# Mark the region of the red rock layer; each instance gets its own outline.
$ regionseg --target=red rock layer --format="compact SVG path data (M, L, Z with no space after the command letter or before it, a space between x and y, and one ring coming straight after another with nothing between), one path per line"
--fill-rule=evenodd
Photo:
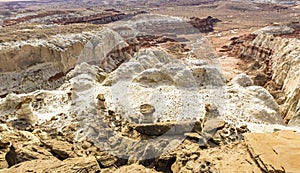
M39 18L41 18L53 15L62 14L67 14L71 12L69 11L47 11L47 12L34 15L31 15L15 19L12 19L4 20L2 25L0 26L4 27L7 26L16 25L16 24L28 21L32 19Z
M195 27L195 28L199 29L200 32L211 32L213 31L213 27L215 24L216 23L222 21L216 18L214 18L210 16L209 16L206 18L202 19L195 17L190 18L190 19L189 23Z
M137 12L125 14L126 13L116 12L110 12L100 13L92 15L87 16L83 16L68 18L67 17L63 18L53 21L55 23L59 24L63 24L82 23L88 23L101 24L105 24L120 20L126 18L134 16L138 14L144 13L146 12L140 11L142 12Z
M66 25L66 24L79 23L85 23L104 24L109 23L120 20L126 18L134 16L138 14L146 13L147 12L143 11L131 13L126 14L118 11L114 11L110 10L105 12L86 16L68 17L64 17L48 21L50 22L48 23L54 23ZM2 27L9 26L28 21L32 19L41 18L54 15L63 15L71 13L74 11L46 11L48 12L38 14L36 15L31 15L15 19L4 20L3 24L1 25Z

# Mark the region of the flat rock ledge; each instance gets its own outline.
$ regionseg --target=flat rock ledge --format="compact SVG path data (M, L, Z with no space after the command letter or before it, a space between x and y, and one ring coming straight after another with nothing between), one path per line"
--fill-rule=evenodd
M270 134L259 134L251 133L245 134L245 141L248 148L252 156L257 162L263 171L267 172L299 172L300 166L300 161L299 163L300 155L300 134L292 131L281 131Z

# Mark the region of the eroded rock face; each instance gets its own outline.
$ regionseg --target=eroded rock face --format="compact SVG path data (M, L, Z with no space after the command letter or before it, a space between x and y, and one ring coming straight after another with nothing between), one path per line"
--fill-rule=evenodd
M129 18L139 14L145 13L147 12L140 11L142 12L127 13L127 14L119 12L115 13L104 13L96 14L88 16L73 17L67 18L69 17L62 17L56 20L52 21L50 22L52 22L60 24L64 24L79 23L86 23L101 24L105 24L113 22L127 18Z
M119 104L115 104L116 110L111 105L108 91L112 86L101 86L106 80L100 80L97 76L104 72L98 67L83 63L69 73L70 81L64 84L59 91L41 91L21 96L17 95L17 102L12 104L17 104L27 97L33 98L32 103L33 112L39 117L39 125L34 127L41 130L27 131L18 131L15 126L8 126L15 131L1 132L1 137L12 143L16 146L16 166L4 170L8 172L18 172L22 170L31 170L42 171L56 170L77 172L83 169L90 172L105 171L109 172L128 171L144 171L153 172L160 171L164 172L169 171L202 171L213 172L221 168L230 170L234 167L244 170L245 166L250 170L259 170L246 149L235 143L243 139L243 134L249 130L245 127L237 127L231 123L223 122L222 119L230 120L229 118L223 117L216 112L215 107L207 108L203 104L203 110L220 118L221 120L208 119L205 123L195 122L190 124L186 121L177 121L174 129L170 123L153 121L148 124L135 124L135 126L127 125L133 123L132 116L124 117L118 109ZM241 102L246 106L231 105L236 112L232 112L231 116L242 117L237 112L248 107L266 104L262 107L272 110L272 105L268 105L269 102L257 101L258 95L269 97L257 92L258 87L252 90L238 84L233 82L231 91L235 91L240 95L244 94L254 99L247 102ZM263 117L270 117L270 119L251 117L256 111L258 115L262 110L255 110L249 112L249 119L237 120L243 122L247 121L265 123L271 121L272 114L265 113ZM145 102L142 111L144 113L155 113L159 111L155 106L155 112L152 106ZM0 155L1 168L7 168L11 162ZM44 160L52 161L52 166L43 166ZM225 145L221 151L208 148ZM11 150L5 145L4 149L0 149L5 154ZM235 153L235 160L228 161L228 157ZM103 107L97 108L97 102L104 102ZM165 83L157 87L166 87L171 84ZM14 106L9 116L14 117ZM230 168L223 165L225 159ZM141 112L140 104L136 111ZM146 86L147 90L155 86ZM112 149L118 153L113 153L108 149ZM7 104L4 98L1 102ZM232 104L238 102L232 99ZM0 118L6 118L7 113ZM100 144L108 144L111 146L104 146ZM157 139L157 135L164 135ZM213 156L210 151L214 151Z
M37 121L37 116L33 113L32 104L31 106L32 100L32 98L27 98L24 100L16 106L16 114L18 119L27 123L31 125L32 125L36 124L38 120Z
M280 29L276 30L269 28L262 29L253 35L244 36L233 41L231 49L232 54L240 57L246 61L252 62L248 69L248 73L253 76L254 83L266 87L275 98L280 105L281 113L285 123L288 123L292 126L298 125L298 116L297 112L299 109L299 75L300 71L299 62L299 40L295 38L283 38L286 36L293 35L296 28L290 28L285 26L285 30Z
M200 32L210 32L214 30L213 28L216 23L222 21L216 18L214 18L210 16L208 16L208 17L204 19L200 19L196 17L189 19L192 21L188 22L194 26L194 27L199 29Z
M280 116L279 109L278 105L275 100L269 92L265 89L263 87L251 85L251 79L243 74L240 74L230 82L227 90L227 94L228 102L226 106L227 110L226 112L232 112L230 111L236 112L233 114L239 114L238 118L233 120L236 124L238 119L244 119L241 121L249 121L258 123L259 121L266 122L273 124L283 124L282 118ZM241 84L241 80L246 82ZM254 103L256 106L252 107ZM231 119L230 117L227 118Z
M180 152L176 154L169 151L176 150L184 140L193 141L199 148L206 148L229 144L243 139L242 134L248 131L245 124L256 123L266 126L271 123L281 124L278 114L278 106L270 94L260 86L252 86L251 80L245 75L239 76L228 85L226 85L219 67L184 53L178 58L161 47L140 48L129 61L124 62L111 73L94 64L93 52L87 57L78 65L66 75L67 80L58 90L50 91L43 90L21 95L11 94L0 101L1 118L9 124L11 129L28 130L35 128L31 125L23 127L13 122L18 118L18 105L24 100L30 100L31 112L38 117L37 124L41 129L32 133L22 133L28 137L30 142L36 145L42 145L40 149L43 154L37 154L35 150L23 150L18 146L16 152L21 165L26 160L35 165L34 159L56 156L64 166L71 159L75 164L77 157L88 156L90 154L80 154L80 151L97 155L97 162L102 169L115 166L136 163L149 167L156 165L157 170L178 170L181 166L183 170L215 170L214 165L201 159L197 159L200 155L181 156ZM72 145L68 141L75 141L88 151L80 149L74 151ZM99 44L96 38L88 44L90 49ZM97 54L102 61L103 54ZM93 166L94 162L84 163ZM105 153L98 151L100 147ZM200 164L202 167L193 167ZM93 151L89 151L89 149L94 147ZM240 81L246 81L247 85ZM100 49L105 53L105 49ZM60 137L55 136L60 133Z
M98 171L127 171L198 172L214 172L225 167L222 161L241 169L245 164L248 170L259 170L245 147L254 148L256 144L242 143L244 133L254 131L263 132L284 129L278 105L270 93L261 86L254 86L259 81L263 81L265 77L259 76L253 80L245 74L240 74L226 84L215 55L209 48L204 38L185 40L183 44L171 34L197 32L183 27L188 26L194 29L187 21L177 18L168 19L157 15L145 24L146 15L136 19L136 28L113 27L115 31L105 29L69 37L80 40L78 44L84 43L78 56L68 61L68 49L51 43L55 47L48 52L59 52L57 60L47 59L48 71L54 66L62 72L51 75L47 80L51 82L62 79L62 84L58 89L50 91L40 90L25 94L10 94L0 100L0 121L8 124L0 130L0 139L5 139L0 145L0 162L1 168L13 167L7 170L14 172L27 168L26 164L42 172L54 169L65 171L71 168L75 173L83 169L89 172ZM256 55L261 59L266 59L263 74L267 75L276 70L271 65L270 59L276 52L271 49L251 45L251 41L265 40L270 35L251 35L245 38L250 44L244 48L237 38L235 44L240 46L237 52L244 54L245 59ZM28 76L41 66L46 67L44 62L33 64L16 59L21 62L13 70L19 69L18 73L30 66L29 73L23 73ZM144 34L165 20L167 28L160 28L160 35L146 35ZM211 148L222 146L225 153L216 153L216 158L207 159L201 153L217 152ZM24 56L41 56L39 46L31 50L32 45L24 48L29 51ZM46 159L54 162L52 166L45 168L36 165ZM232 152L240 158L229 161L218 156L229 156L228 152ZM23 80L25 86L33 87L40 81L32 79L30 84ZM171 37L161 36L167 32ZM168 30L178 23L183 24ZM259 155L258 152L251 152L252 155ZM134 31L140 31L137 36ZM272 170L266 165L266 170ZM25 126L19 122L26 122Z
M4 44L1 48L1 55L2 62L0 67L1 71L0 78L3 83L1 86L0 92L2 96L12 92L21 93L31 92L37 89L54 89L59 87L64 81L65 74L81 62L87 62L100 65L105 69L110 70L115 68L124 61L120 59L116 60L106 55L110 54L117 56L118 54L109 53L114 49L122 49L126 44L118 34L106 28L98 31L89 32L78 34L74 34L63 36L57 35L53 36L48 40L30 40L27 42L21 42L11 43L6 46ZM129 55L125 56L121 56L127 59Z
M183 38L176 38L176 34L198 34L202 32L211 32L216 19L209 17L205 19L192 18L194 22L190 23L189 20L178 18L171 18L164 16L149 14L144 14L136 13L133 20L136 25L131 26L121 21L111 25L115 32L107 28L103 28L81 33L63 35L54 35L44 39L35 39L23 41L12 42L5 42L0 46L2 63L0 66L0 78L4 85L0 89L0 96L3 97L9 93L13 92L18 93L26 93L31 92L37 89L55 89L59 87L65 79L65 75L77 64L84 62L91 64L98 65L107 72L113 71L121 64L129 60L139 49L143 48L160 46L165 43L164 48L171 52L176 53L176 56L183 56L183 53L190 51L185 45L178 44ZM81 19L74 19L71 23L83 20L90 21L98 21L99 15ZM41 17L55 14L60 12L54 11L50 13L40 14ZM112 21L114 17L108 16ZM160 26L165 24L165 28ZM39 15L33 17L39 17Z
M86 15L80 11L74 11L70 10L62 11L56 10L58 11L47 11L42 13L20 17L15 19L8 19L4 20L1 26L4 27L15 25L21 23L27 22L42 21L47 24L53 24L53 23L65 25L67 24L78 23L88 23L101 24L105 24L113 22L134 16L139 14L146 13L142 11L141 11L130 13L123 13L119 11L115 10L111 11L106 11L99 13L98 13L91 15ZM77 14L80 13L82 14Z
M133 17L128 20L121 21L114 23L109 24L108 26L112 26L116 31L120 33L120 35L126 38L131 37L138 35L159 35L168 36L172 38L175 38L180 35L193 34L212 32L214 27L220 20L216 18L209 16L205 18L191 17L193 18L188 19L177 17L173 17L148 13L149 14L141 14ZM183 39L185 38L180 38Z
M27 97L33 97L32 103L33 111L41 120L44 113L55 115L62 113L70 113L79 114L82 108L87 114L96 112L97 105L101 104L104 110L110 110L130 121L141 122L145 116L151 116L152 122L160 122L178 120L184 121L189 120L198 120L204 117L207 111L205 107L208 103L215 105L218 113L217 115L226 120L241 125L248 122L268 124L270 123L281 124L279 113L278 105L272 97L264 88L257 86L251 86L251 81L244 75L233 80L229 86L225 86L224 80L221 74L216 67L204 63L200 63L196 60L184 62L173 57L161 49L154 48L141 50L128 62L124 63L112 73L107 74L100 68L84 63L77 67L67 75L69 81L63 85L59 91L42 91L20 96L14 95L9 96L2 101L2 115L12 114L17 111L16 107L21 101ZM59 104L60 109L52 109L46 108L53 104ZM249 80L248 85L240 84L240 79ZM71 103L75 108L69 107ZM149 107L149 110L140 106L145 107ZM97 96L101 93L101 98Z
M208 66L196 66L191 70L188 64L185 64L173 58L161 49L145 49L137 53L135 57L128 62L123 64L106 79L103 84L108 86L108 88L113 88L115 93L108 93L107 101L109 106L115 107L121 111L124 110L123 114L135 114L140 112L138 109L145 103L150 103L155 109L155 113L153 111L154 121L164 121L168 119L171 120L176 117L180 117L183 119L192 119L197 117L198 114L190 112L190 115L181 112L176 105L180 103L182 99L187 99L187 95L189 92L191 97L201 97L200 95L196 95L200 87L206 90L205 87L210 85L223 86L223 79L220 73L212 67ZM117 93L119 89L123 89L123 94L128 95L123 97L118 95ZM166 104L166 99L175 103L178 98L179 103L175 104L176 103ZM113 103L116 98L121 99L127 99L127 102L120 100L116 103ZM187 93L185 95L177 95L181 92ZM186 110L194 111L194 107ZM211 77L215 74L216 78ZM203 69L197 71L195 69ZM129 101L131 100L136 100L133 102ZM127 106L121 104L128 104ZM119 104L121 106L115 106Z
M54 15L62 14L66 14L69 12L67 11L49 11L47 12L34 15L30 15L23 17L15 19L10 19L4 20L2 24L0 25L3 27L8 26L15 25L19 23L28 21L32 19L39 18L41 18Z
M122 24L118 22L117 27L112 27L116 32L106 28L81 33L77 34L57 35L52 36L46 39L34 39L26 41L8 42L1 45L1 51L2 65L0 65L0 78L4 83L0 89L0 96L4 96L11 92L20 93L27 93L39 89L56 89L64 82L66 74L77 64L84 62L91 64L98 65L107 72L113 71L121 64L127 61L141 48L155 47L163 45L165 49L179 57L184 57L186 53L191 50L182 44L178 44L179 38L173 37L175 33L186 33L184 32L200 33L197 29L185 20L179 18L175 18L170 20L165 17L159 16L155 16L158 20L150 19L143 19L147 16L142 15L136 19L139 23L135 29L126 32L120 27ZM153 26L161 24L168 21L167 27L153 33L149 32ZM144 20L150 20L147 27L142 26ZM134 34L136 33L143 33L132 37L127 34ZM164 36L164 34L169 35L171 37Z

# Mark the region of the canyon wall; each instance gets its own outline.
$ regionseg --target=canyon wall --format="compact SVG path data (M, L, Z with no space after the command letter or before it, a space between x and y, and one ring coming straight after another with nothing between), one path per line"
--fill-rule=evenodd
M86 23L101 24L105 24L132 17L136 15L146 13L145 11L141 11L129 13L123 13L119 11L112 10L94 14L92 15L86 15L82 12L80 11L76 11L69 10L65 11L48 11L41 13L32 15L28 15L26 16L13 19L8 19L4 20L0 26L5 27L15 25L21 23L33 21L38 21L42 22L46 24L63 24L63 25L75 23Z
M300 112L300 64L300 51L299 49L300 43L299 39L295 38L294 29L286 26L277 26L279 27L265 28L251 35L247 35L237 38L233 38L231 45L229 45L230 54L233 56L237 56L249 63L248 73L253 75L254 82L267 88L275 98L280 105L282 115L286 123L293 125L299 125Z
M22 17L15 19L8 19L4 20L2 24L1 25L2 27L15 25L19 23L29 21L33 19L39 18L43 18L49 16L56 15L60 15L67 14L71 11L49 11L47 12L34 15L30 15Z
M77 64L83 61L88 62L101 64L100 61L104 61L103 59L114 49L121 48L127 45L117 33L107 28L102 28L97 31L85 32L77 34L61 35L56 35L52 36L48 39L36 39L25 41L4 43L0 48L1 52L0 55L2 62L0 65L0 78L3 84L0 89L2 97L11 92L22 93L31 92L37 89L55 89L63 83L65 74L73 68ZM121 60L116 61L110 61L112 68L116 68ZM92 44L96 42L101 44L97 44L99 47L94 48ZM128 58L125 55L121 57Z

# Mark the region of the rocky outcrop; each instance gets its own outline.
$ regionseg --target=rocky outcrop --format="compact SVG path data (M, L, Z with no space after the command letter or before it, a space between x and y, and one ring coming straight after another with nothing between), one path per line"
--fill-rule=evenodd
M66 172L74 172L72 173L79 172L83 172L87 171L88 172L95 173L99 171L100 170L97 163L95 157L90 156L92 157L82 157L72 158L65 161L61 161L55 158L48 159L46 160L40 159L36 160L28 161L26 163L18 165L18 167L14 167L10 169L3 170L3 171L8 173L19 172L23 172L24 170L28 171L32 171L34 167L34 171L39 172L53 172L57 171ZM48 163L51 162L51 164ZM49 165L47 166L44 165Z
M47 40L29 40L27 43L22 41L5 45L1 47L1 53L2 65L0 65L1 72L0 77L4 85L1 85L1 95L5 95L12 92L20 93L29 92L39 89L54 89L58 87L63 83L65 74L73 68L77 64L81 62L99 63L100 64L109 61L107 64L101 67L111 69L110 68L114 69L124 61L120 57L118 60L110 57L106 58L109 53L112 56L118 56L119 54L110 53L111 51L123 48L126 44L118 34L108 29L101 29L98 31L89 32L78 34L74 34L64 36L56 35ZM99 46L94 48L94 43ZM128 56L121 56L123 57L128 59Z
M139 14L146 13L145 11L141 11L130 13L123 13L119 11L111 10L105 11L103 12L90 15L84 15L84 13L80 11L73 10L68 10L66 11L49 11L33 15L26 15L28 16L21 17L14 19L8 19L4 20L0 26L5 27L15 25L20 23L29 22L34 20L41 21L46 24L63 24L63 25L75 23L86 23L101 24L105 24L132 17ZM80 15L77 14L80 13Z
M113 13L106 12L98 14L94 14L89 16L68 17L62 17L56 20L50 21L51 22L59 24L63 24L63 25L75 23L86 23L101 24L105 24L128 18L132 17L136 15L145 13L147 12L141 11L140 12L128 13L123 13L119 12Z
M300 165L297 160L300 156L299 148L300 134L290 131L283 131L270 134L246 134L245 139L247 146L252 156L257 162L261 169L266 172L298 172ZM291 153L288 157L287 153Z
M75 105L80 104L82 106L72 108L75 115L82 111L88 113L89 109L94 114L98 105L107 111L108 116L112 114L109 110L134 122L146 122L151 123L178 120L185 121L205 118L205 114L208 110L205 105L210 104L217 107L214 114L230 122L241 125L246 122L269 124L281 124L279 113L278 105L272 97L264 88L257 86L252 86L252 82L247 76L243 75L239 76L235 79L227 87L222 75L217 66L211 65L206 61L191 58L188 53L184 59L178 59L161 48L147 48L141 49L127 62L121 62L119 67L114 71L109 74L105 74L118 66L105 66L101 65L101 61L107 61L106 54L110 52L108 47L113 46L115 42L107 43L107 47L94 45L103 54L96 54L92 51L84 51L93 49L93 43L97 43L98 39L92 39L84 50L82 56L78 58L78 62L86 62L77 67L66 76L70 81L62 86L63 92L67 101L63 101L60 107L68 106L71 101ZM25 98L10 95L3 100L2 109L3 114L14 113L18 104ZM42 101L45 96L44 92L32 94L33 100L30 101L35 115L39 114L35 108L36 102ZM100 65L103 69L92 66L86 63L95 64L95 62L100 61ZM105 35L112 39L114 35L109 29ZM72 90L72 97L68 96L69 90ZM91 104L85 101L88 96ZM147 107L153 111L145 112ZM40 94L42 98L35 98ZM56 115L58 110L53 110ZM116 36L114 40L119 39ZM127 43L123 42L125 47ZM87 92L91 94L87 96Z
M290 80L285 86L285 80L293 76L288 71L285 78L281 71L273 67L274 63L285 63L279 60L273 61L273 56L281 54L274 49L286 51L277 45L280 32L295 34L295 29L283 27L263 30L258 33L235 39L233 44L227 47L234 56L242 54L241 58L248 62L252 70L238 75L227 83L224 78L218 60L206 37L202 37L201 32L212 31L215 19L182 18L149 14L133 15L130 21L122 20L108 24L113 29L101 28L57 35L55 30L73 26L40 25L40 30L56 33L52 36L32 37L33 29L20 26L16 30L14 36L21 32L26 32L21 39L1 36L0 45L4 63L1 67L3 78L3 98L0 98L0 172L141 172L282 172L286 171L297 172L299 165L295 161L299 156L299 127L285 127L280 114L280 108L273 97L282 93L269 93L267 89L277 88L280 76L284 78L281 89L286 88L291 89L293 84ZM98 20L98 16L83 18L74 17L68 22L76 22L92 20ZM296 54L292 57L298 65L296 49L288 43L292 51L285 54ZM272 78L274 74L278 74L278 81ZM107 12L121 13L114 9ZM290 106L297 100L289 100ZM283 129L294 130L289 132L282 131ZM198 3L192 0L185 3ZM277 42L272 46L272 39ZM285 66L294 68L293 64ZM3 27L3 31L11 27ZM255 75L255 70L261 74ZM93 10L98 7L89 7ZM23 93L10 93L14 91Z
M220 170L224 172L241 171L256 171L254 172L273 171L277 172L286 171L297 172L299 165L296 161L298 157L297 148L299 141L299 134L291 131L283 131L270 134L258 134L254 133L244 134L246 141L238 141L217 147L203 148L203 140L212 139L207 136L197 136L191 133L187 134L187 138L178 146L166 153L155 159L133 163L132 161L123 158L119 158L109 154L101 148L96 146L91 141L86 141L78 142L70 135L72 130L76 130L76 121L64 127L59 131L55 131L55 127L49 125L58 121L54 118L46 123L35 127L34 131L24 131L15 129L8 125L8 129L1 129L0 156L0 165L1 172L22 172L26 171L47 172L100 172L178 172L180 171L185 172L212 172ZM219 128L220 132L226 129L231 132L233 127L227 127L220 124L215 128ZM228 135L223 139L229 139L230 134ZM209 145L213 144L210 140L208 140ZM287 157L286 153L293 153ZM15 154L11 154L13 150Z
M108 26L111 26L125 38L134 36L139 35L154 35L167 36L173 38L177 38L178 35L193 34L199 34L203 33L212 32L214 27L216 23L220 21L219 19L208 16L207 18L203 18L193 17L189 19L177 17L170 17L170 16L147 13L148 14L141 14L133 17L129 20L121 21L116 23L112 23Z
M298 119L299 101L299 82L298 74L300 73L299 69L299 53L298 49L299 45L299 40L295 38L284 38L283 35L294 35L294 29L286 26L280 26L276 32L276 27L271 27L262 29L251 35L235 38L229 48L231 55L240 57L250 64L247 70L247 73L253 76L254 83L266 87L275 98L280 105L282 117L284 118L285 122L291 125L297 125L299 121ZM283 30L279 28L287 28Z
M64 91L56 92L37 92L29 95L33 114L39 116L39 122L49 119L48 115L52 115L68 114L68 111L81 115L82 111L83 124L91 122L97 122L92 118L98 118L93 116L86 116L97 112L97 107L106 112L105 114L109 120L110 126L119 131L128 129L125 125L128 121L137 123L145 121L150 123L179 120L183 121L194 120L206 117L213 118L217 117L233 123L242 125L248 122L265 124L272 123L280 124L280 117L278 117L278 106L269 93L261 87L251 86L251 80L247 86L241 86L238 79L233 80L232 84L225 89L223 85L223 79L214 68L207 65L185 65L168 58L168 55L160 50L145 50L139 52L138 56L130 61L121 65L118 69L109 75L105 74L103 70L84 64L75 68L75 70L68 74L71 84L67 83L60 88ZM18 104L22 104L23 100L29 96L19 96L9 95L2 101L1 108L2 116L17 113ZM204 105L208 103L218 105L217 109L209 109ZM172 72L173 68L168 69L170 63L179 65L176 70ZM193 129L193 126L187 126L186 131L173 133L175 134L182 134ZM151 129L152 126L137 127L137 131L146 131L141 128ZM161 126L166 130L172 132L172 126ZM164 66L153 69L153 64L161 65L166 62ZM179 73L173 78L168 73ZM198 71L188 73L189 68L193 69ZM176 78L177 75L187 75L184 77L180 77ZM175 102L183 104L180 108ZM113 115L117 115L114 119L109 118ZM165 102L173 103L166 106ZM91 102L86 102L88 97ZM54 104L53 109L48 109ZM96 130L100 127L97 123ZM146 56L152 56L151 60ZM240 77L245 81L247 78ZM75 107L69 108L70 104ZM211 93L211 95L203 94L205 93ZM145 116L152 116L146 119ZM244 97L248 99L238 99ZM134 99L134 103L129 101ZM222 108L222 104L227 104ZM183 72L179 71L182 67ZM241 101L238 105L237 100ZM200 64L195 61L194 64ZM164 129L163 131L157 133L164 133ZM216 80L218 76L220 80ZM196 81L188 81L192 79ZM119 93L119 89L123 91ZM163 90L164 94L160 94ZM214 86L217 88L210 88Z
M282 33L283 32L275 34L277 36L285 38L299 38L300 34L300 23L298 22L293 22L289 24L288 24L285 26L282 27L288 28L290 32L286 33L288 32Z
M214 26L217 22L221 22L222 21L216 18L214 18L210 16L206 17L208 18L201 19L196 17L190 18L191 21L189 23L194 26L194 27L199 29L200 32L210 32L214 31Z
M257 7L258 7L263 10L268 11L275 11L279 12L283 11L288 10L289 7L284 5L273 3L275 4L263 3L257 3Z
M150 0L146 1L146 4L152 6L175 6L173 5L180 6L195 6L209 4L213 4L219 1L220 0L207 0L203 1L191 0L186 1L182 0L178 0L168 1L159 0L151 1L153 0Z
M116 32L110 31L107 29L98 29L87 32L80 33L68 34L63 37L60 35L53 35L48 38L42 39L34 39L25 41L7 42L1 44L1 51L0 55L2 60L2 65L0 65L0 78L5 84L0 89L0 96L3 97L11 92L19 93L30 92L39 89L54 89L63 83L66 73L73 68L77 64L83 62L88 62L91 64L100 64L101 68L108 72L115 70L121 64L129 60L135 52L142 48L163 46L168 52L182 58L190 49L182 44L178 44L178 42L185 42L190 40L182 40L176 37L176 34L183 34L189 32L198 34L205 31L200 31L187 21L180 18L169 19L169 17L157 15L141 14L132 19L137 23L141 23L131 27L128 31L121 26L127 26L128 24L122 25L122 22L117 24L117 27L112 27ZM202 20L194 18L199 22L193 23L199 27L207 23L212 24L214 19L210 17ZM168 27L157 27L162 24ZM148 21L145 24L144 20ZM132 35L138 33L138 35Z
M24 122L29 124L32 125L36 124L38 120L37 121L37 116L33 113L32 106L31 107L32 98L27 98L24 100L16 106L16 113L17 117L20 121L24 121Z
M0 167L8 172L15 172L35 169L41 172L49 171L76 172L122 171L183 172L213 172L221 169L228 170L233 168L259 171L259 167L246 149L246 145L243 141L244 134L251 131L268 132L284 129L278 105L268 91L260 86L254 86L250 77L245 74L239 75L227 84L212 52L201 51L205 48L210 48L204 38L196 39L198 44L191 48L168 37L145 35L124 39L116 32L109 29L101 29L93 34L83 47L80 55L75 58L74 68L64 73L65 79L62 85L56 90L38 90L34 92L23 94L9 94L4 98L0 99L0 122L6 123L0 127ZM45 160L54 162L51 166L42 166L37 164L45 164ZM63 74L58 74L51 77L53 82ZM235 159L226 159L230 154L234 153ZM215 157L209 157L212 152Z
M252 86L250 81L248 86L240 85L234 82L230 86L226 87L222 76L218 69L204 62L197 60L191 60L189 64L185 64L171 58L163 51L158 49L150 50L143 50L136 54L136 57L127 62L122 64L119 68L108 76L103 85L114 88L115 93L107 93L106 100L108 107L113 106L113 110L118 109L120 114L128 114L129 117L144 117L138 110L142 104L147 103L155 107L155 112L152 114L154 122L172 120L180 118L182 120L192 120L204 117L206 100L211 102L218 107L221 115L236 123L249 120L255 122L253 115L257 118L265 122L274 123L281 123L278 106L276 102L268 92L261 87L256 86ZM117 95L121 82L126 82L126 85L122 84L121 90L129 92L127 96L121 96ZM187 106L184 112L178 105L181 102L182 106ZM248 107L255 102L261 106L252 107ZM164 107L166 101L163 99L168 99L170 104ZM192 98L196 101L183 104ZM236 99L241 100L241 105L236 103ZM114 101L115 97L123 100ZM164 93L162 98L158 93ZM209 88L214 85L217 88ZM211 93L205 97L205 93ZM148 97L150 100L143 100ZM121 107L116 108L117 104ZM135 100L133 103L129 100ZM138 93L131 91L139 91ZM181 95L177 94L185 93Z
M16 24L29 21L33 19L46 17L47 16L58 15L67 14L71 12L72 11L49 11L47 12L34 15L30 15L23 17L22 17L15 19L10 19L4 20L2 24L0 25L3 27L7 26L16 25Z
M24 166L26 162L36 164L35 159L56 157L59 163L65 165L71 160L77 164L76 157L95 155L100 168L121 167L125 165L135 163L160 171L173 170L215 170L214 165L200 159L196 152L183 158L181 150L176 148L182 146L185 141L202 149L235 143L243 139L242 134L250 130L262 131L271 124L281 124L278 106L270 94L263 88L259 86L253 86L250 78L245 75L240 75L227 86L218 66L208 61L198 59L187 52L191 53L198 50L185 49L181 56L175 56L159 44L150 43L150 47L140 47L132 58L120 64L114 71L110 72L112 66L104 66L99 63L94 63L108 60L106 55L112 52L108 47L113 46L116 42L103 42L96 37L90 40L78 60L79 64L66 75L66 81L58 90L48 91L41 90L26 94L10 94L0 101L1 120L7 123L9 127L18 131L33 131L26 134L32 143L38 146L42 153L32 149L24 150L16 145L17 163ZM110 30L101 30L106 33L101 38L111 38L118 40L118 36ZM118 45L122 48L131 47L121 39ZM162 37L145 37L148 39L159 42ZM29 115L37 116L37 122L31 123ZM15 140L7 137L9 142L15 144ZM135 43L143 43L142 39L137 39ZM250 125L252 124L260 124L259 128ZM204 166L192 168L196 164ZM37 127L41 129L34 132ZM106 43L106 47L100 43ZM279 129L284 127L278 125ZM249 129L245 126L249 125Z

